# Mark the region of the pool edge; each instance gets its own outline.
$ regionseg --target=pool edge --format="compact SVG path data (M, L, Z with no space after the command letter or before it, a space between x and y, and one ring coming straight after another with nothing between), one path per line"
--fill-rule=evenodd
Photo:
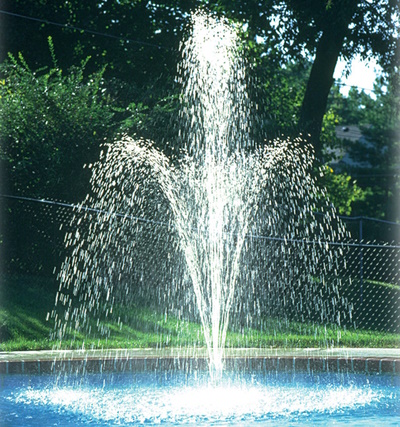
M208 359L204 352L191 355L176 351L166 352L158 352L151 349L131 350L85 351L81 350L73 351L0 352L0 374L35 374L64 372L85 373L117 372L182 371L208 370ZM229 371L252 372L268 371L289 372L321 372L383 374L400 375L400 355L397 349L364 349L346 349L339 352L312 349L291 351L273 350L262 352L257 349L252 352L247 349L238 349L227 354L224 359L225 363L225 369Z

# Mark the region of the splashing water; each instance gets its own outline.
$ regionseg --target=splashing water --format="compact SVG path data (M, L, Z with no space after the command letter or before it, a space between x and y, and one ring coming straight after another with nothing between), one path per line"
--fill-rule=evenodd
M258 382L246 382L234 385L221 383L217 386L212 386L199 379L193 384L176 381L170 378L168 384L159 385L155 380L152 384L128 381L124 383L118 377L111 385L105 384L88 383L77 386L61 384L55 388L35 386L15 389L8 400L27 408L39 418L42 408L47 408L47 414L54 414L59 419L53 424L58 425L65 420L72 419L79 425L93 424L98 425L186 425L258 425L261 421L262 425L325 425L333 417L338 425L349 425L351 419L356 418L355 426L361 424L360 418L366 411L378 414L382 412L388 414L396 409L396 393L390 388L391 393L381 387L365 385L312 385L305 383L298 385L283 382L276 384L273 379L269 385ZM397 418L392 414L393 426Z
M103 312L112 313L115 288L124 276L140 276L141 267L150 256L182 259L177 270L170 275L171 284L181 274L189 275L204 334L210 361L210 371L213 377L221 376L227 331L232 312L240 317L238 306L247 307L246 317L251 316L247 299L251 293L256 300L253 279L258 270L254 264L263 259L252 242L261 235L304 242L308 239L320 241L321 247L334 237L328 223L335 213L327 207L325 219L316 223L314 211L321 208L320 193L309 171L314 161L309 149L300 141L275 141L260 149L250 136L253 107L248 96L244 61L240 58L240 47L235 29L223 22L198 13L192 16L193 27L191 36L182 46L183 59L179 67L178 81L182 86L182 103L180 117L180 138L183 142L179 155L171 160L153 146L152 142L126 136L108 146L107 151L93 167L92 192L83 203L101 212L90 225L88 233L83 233L78 226L76 232L66 236L67 245L73 249L62 267L60 275L60 291L57 295L57 304L65 309L62 319L54 310L58 338L62 339L69 329L78 330L89 326L89 318ZM290 260L294 256L278 255L285 267L273 277L282 289L294 283L283 303L276 299L276 306L288 304L287 300L295 300L296 285L302 278L320 275L318 253L301 244L296 248L296 262ZM162 224L175 242L165 250L153 232L154 246L150 248L141 244L140 235L145 228ZM314 292L314 299L300 296L299 312L305 313L312 304L320 304L321 320L337 321L339 310L326 310ZM170 286L161 296L173 302L174 294ZM275 267L272 263L261 268L272 272ZM95 214L86 211L83 217L93 219ZM339 296L334 288L331 298L337 300ZM74 298L79 298L81 305L71 304ZM259 299L257 303L256 315L260 312ZM331 269L333 265L321 267Z

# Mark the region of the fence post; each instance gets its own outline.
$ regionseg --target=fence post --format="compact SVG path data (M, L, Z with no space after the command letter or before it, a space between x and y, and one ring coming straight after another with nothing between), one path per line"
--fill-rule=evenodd
M359 239L360 249L359 253L360 271L360 302L362 305L363 301L363 249L362 245L363 235L363 221L361 216L359 223Z

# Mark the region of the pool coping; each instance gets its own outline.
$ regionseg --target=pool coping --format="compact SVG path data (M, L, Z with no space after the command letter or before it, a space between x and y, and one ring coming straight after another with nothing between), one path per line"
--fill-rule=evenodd
M191 371L208 369L208 360L206 348L172 348L154 349L145 349L65 350L0 352L0 374L28 374L67 372L81 373L86 372L132 372ZM287 349L271 348L267 349L247 348L226 349L224 360L226 370L241 371L277 371L294 372L303 371L311 373L316 372L350 372L355 373L400 375L400 349L374 348L340 348L324 349L318 348L296 349Z

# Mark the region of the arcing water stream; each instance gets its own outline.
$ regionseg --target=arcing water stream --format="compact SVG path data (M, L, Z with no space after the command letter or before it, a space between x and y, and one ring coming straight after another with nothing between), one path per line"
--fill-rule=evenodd
M113 294L117 283L125 273L135 275L141 267L136 254L147 250L140 242L141 223L136 217L168 223L176 239L175 249L181 254L184 265L176 273L186 270L191 281L208 351L212 377L221 376L227 330L232 312L249 305L237 303L247 300L254 290L255 257L259 268L271 272L275 267L269 264L264 254L256 252L251 241L260 235L278 238L283 242L292 239L298 242L319 241L321 247L334 237L328 221L335 215L325 201L326 213L323 221L315 221L314 211L321 208L321 194L309 172L313 162L310 150L300 141L275 141L261 146L249 136L255 109L248 97L245 63L241 58L236 30L225 22L197 13L192 16L192 34L182 46L182 60L178 72L178 81L182 86L180 123L182 146L178 155L172 160L155 148L152 142L126 136L119 141L109 144L107 151L93 168L92 191L83 204L103 212L84 234L80 229L78 220L76 233L67 235L66 240L72 251L62 267L57 302L65 311L62 318L56 317L57 334L61 340L68 330L78 330L87 326L89 317L113 310ZM318 277L333 266L320 266L318 255L305 244L296 247L295 261L284 253L278 256L285 266L275 277L276 283L263 285L289 290L286 299L294 299L302 278ZM300 296L299 301L304 310L316 302L318 291L309 296ZM321 303L321 319L337 320L336 309L326 311ZM262 304L256 303L254 311L245 316L259 315ZM168 289L169 298L173 300L175 291ZM276 306L289 303L283 298ZM79 305L70 303L74 298L80 301ZM332 296L337 299L337 290L332 290ZM157 255L157 243L151 252ZM132 220L131 212L140 213ZM343 233L340 227L334 232ZM161 249L158 257L164 256Z

